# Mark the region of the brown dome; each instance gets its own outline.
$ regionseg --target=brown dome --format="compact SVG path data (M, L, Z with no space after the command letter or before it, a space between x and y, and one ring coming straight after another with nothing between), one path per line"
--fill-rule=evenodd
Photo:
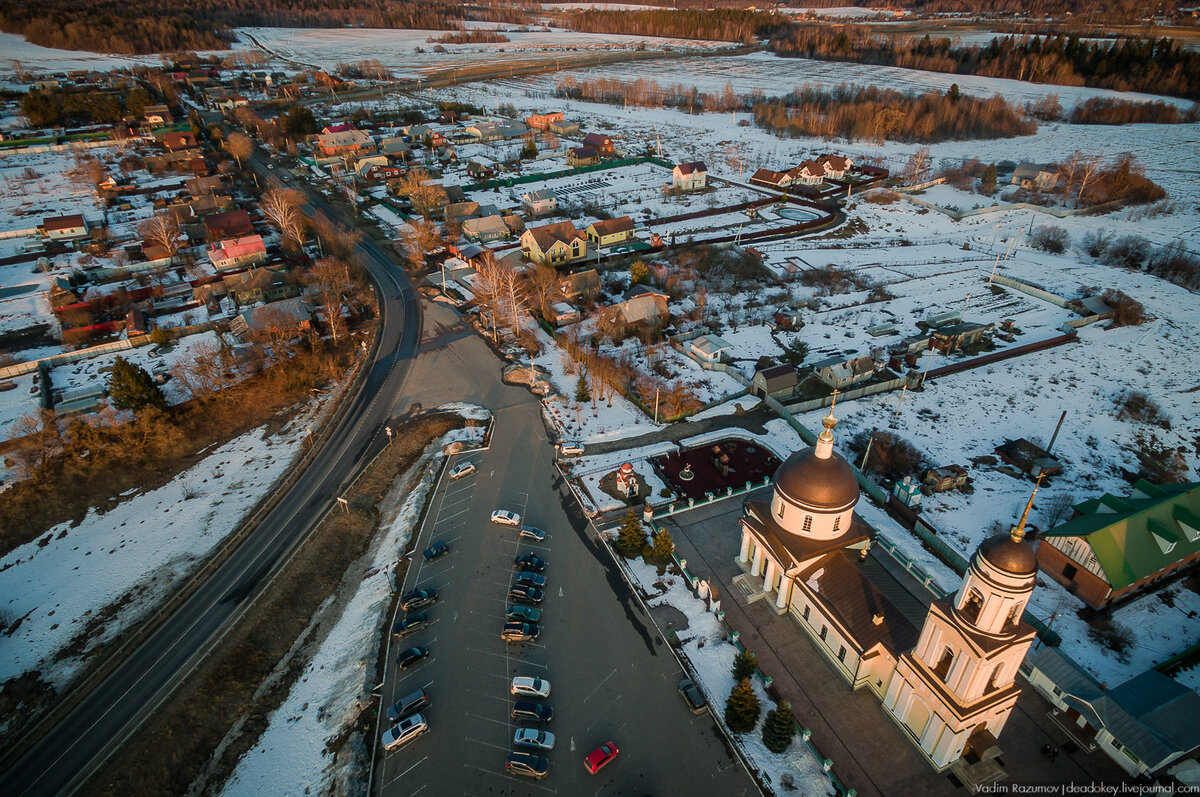
M1032 545L1024 541L1018 542L1012 539L1011 533L996 534L983 542L978 550L978 555L997 568L1009 573L1022 576L1035 574L1038 568L1036 554Z
M853 471L848 463L836 453L827 458L818 458L813 447L794 453L779 467L774 476L775 489L792 502L816 509L841 510L856 502L859 496L859 486Z

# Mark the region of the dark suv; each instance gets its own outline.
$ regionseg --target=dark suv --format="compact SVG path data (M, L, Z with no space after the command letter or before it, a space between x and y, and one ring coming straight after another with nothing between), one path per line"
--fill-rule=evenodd
M550 722L553 716L553 711L551 707L543 704L535 703L524 701L518 701L513 704L511 715L512 719L535 722Z

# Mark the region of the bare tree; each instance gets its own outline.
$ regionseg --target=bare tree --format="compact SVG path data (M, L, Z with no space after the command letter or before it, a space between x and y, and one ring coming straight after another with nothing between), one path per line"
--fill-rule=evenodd
M1076 200L1076 207L1080 206L1083 202L1083 198L1088 185L1101 165L1103 160L1097 156L1088 156L1081 159L1079 167L1079 187Z
M431 222L423 218L410 221L404 235L408 258L411 265L418 269L423 268L426 262L426 255L441 245L441 237L435 225Z
M1045 529L1053 528L1069 517L1072 511L1075 501L1074 497L1068 493L1058 493L1051 497L1042 508L1041 516Z
M61 451L64 441L62 431L53 412L42 409L22 416L12 424L10 439L13 445L9 452L9 457L14 466L14 471L23 479L36 479L53 457Z
M906 180L910 185L922 182L926 175L930 166L930 149L926 145L917 150L910 158L905 167L905 174Z
M281 233L285 247L299 247L303 239L305 218L299 209L305 198L303 192L296 189L280 190L272 189L264 193L260 200L260 209L264 215Z
M254 151L254 144L252 139L243 133L234 131L230 133L224 144L224 148L235 158L240 169L242 164L242 160L251 156Z
M173 257L178 253L181 234L180 228L175 215L167 211L150 217L141 222L138 227L138 231L146 242L163 250L168 257Z
M398 195L407 197L410 201L414 210L425 218L429 217L438 204L440 187L429 182L430 176L424 169L417 168L409 171L395 182L395 190Z
M342 315L343 298L352 287L348 263L335 258L323 258L318 260L309 273L310 288L325 310L325 319L335 346L338 344L339 336L345 333L345 321Z
M544 319L550 317L550 307L558 293L559 276L557 271L552 267L537 265L529 274L529 293L536 300L539 311Z

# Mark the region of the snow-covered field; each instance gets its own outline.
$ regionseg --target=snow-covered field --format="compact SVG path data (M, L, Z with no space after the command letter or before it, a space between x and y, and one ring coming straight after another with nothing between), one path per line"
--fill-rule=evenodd
M0 559L0 607L21 623L6 639L6 655L0 658L0 682L37 669L43 678L60 689L81 666L90 648L111 639L154 607L225 538L285 470L298 450L318 405L313 405L276 434L266 438L262 429L249 432L212 451L202 461L158 489L130 495L106 513L90 512L80 524L63 523L49 530L41 539L25 544ZM81 649L59 661L57 654L106 608L125 598L130 600L94 628Z
M668 575L660 579L656 570L639 559L623 562L623 566L637 583L643 593L652 596L647 603L652 606L667 604L686 615L688 628L677 633L683 642L681 653L690 664L696 680L706 695L715 722L722 715L725 703L734 685L730 672L738 649L725 640L725 634L717 618L706 610L705 603L694 595L681 576ZM775 754L768 751L762 741L762 728L768 713L774 706L758 678L751 678L762 709L759 722L753 731L732 736L751 764L771 784L781 784L784 775L790 775L800 793L808 795L833 794L832 785L822 769L822 763L797 734L784 754Z
M510 42L438 45L426 39L445 35L447 31L416 30L362 29L239 28L237 32L243 46L255 46L265 52L272 68L302 67L332 70L339 64L376 59L397 77L418 77L432 71L485 63L514 62L593 52L639 49L664 50L710 49L728 47L729 43L609 34L594 34L551 29L527 32L505 32ZM445 53L433 52L435 47L444 47Z
M332 624L316 652L282 704L271 716L267 728L256 745L242 757L222 793L231 797L238 795L327 793L335 780L340 783L356 779L361 773L337 769L325 745L356 720L374 684L368 681L368 672L376 660L385 615L392 596L391 571L407 547L426 500L433 487L443 455L439 446L434 446L396 483L408 484L416 473L422 475L391 519L385 519L386 531L378 535L369 554L362 559L362 580L338 617L326 618L323 611L314 618L314 626ZM447 434L443 444L459 439L469 446L481 443L484 427L470 427ZM478 407L464 407L463 415L481 419Z

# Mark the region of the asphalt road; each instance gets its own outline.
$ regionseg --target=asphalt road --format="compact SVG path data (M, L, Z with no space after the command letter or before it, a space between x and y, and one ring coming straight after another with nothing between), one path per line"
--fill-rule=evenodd
M92 692L79 699L70 712L0 776L0 795L68 794L79 788L93 771L182 680L235 619L246 604L309 531L357 469L385 441L381 433L407 373L408 363L417 351L421 326L419 300L404 274L372 243L364 240L359 253L382 293L380 343L360 391L310 466L237 551L172 615ZM316 195L310 195L311 206L332 218L340 217ZM247 164L265 176L265 162L256 157Z
M488 390L497 420L489 450L459 456L450 465L470 459L478 472L459 481L442 480L415 546L419 552L433 539L450 542L452 553L429 564L416 555L401 588L432 587L439 591L439 602L423 610L431 619L430 627L391 644L382 707L422 686L432 699L424 713L431 731L390 754L377 747L374 793L394 797L422 794L758 794L755 784L720 736L710 715L692 716L675 689L683 674L659 631L621 577L554 466L552 445L546 438L537 401L517 387ZM536 727L511 720L509 685L516 675L534 675L549 680L554 718L545 728L557 736L548 777L538 781L506 775L504 763L517 727ZM510 644L499 639L515 555L531 552L548 561L540 636L535 643ZM489 522L494 508L512 509L549 534L543 544L519 539L517 529ZM608 741L616 742L621 754L596 776L588 775L582 764L585 754ZM429 646L432 655L416 667L400 672L393 662L398 651L416 644ZM437 353L448 358L457 347L468 362L476 339Z

